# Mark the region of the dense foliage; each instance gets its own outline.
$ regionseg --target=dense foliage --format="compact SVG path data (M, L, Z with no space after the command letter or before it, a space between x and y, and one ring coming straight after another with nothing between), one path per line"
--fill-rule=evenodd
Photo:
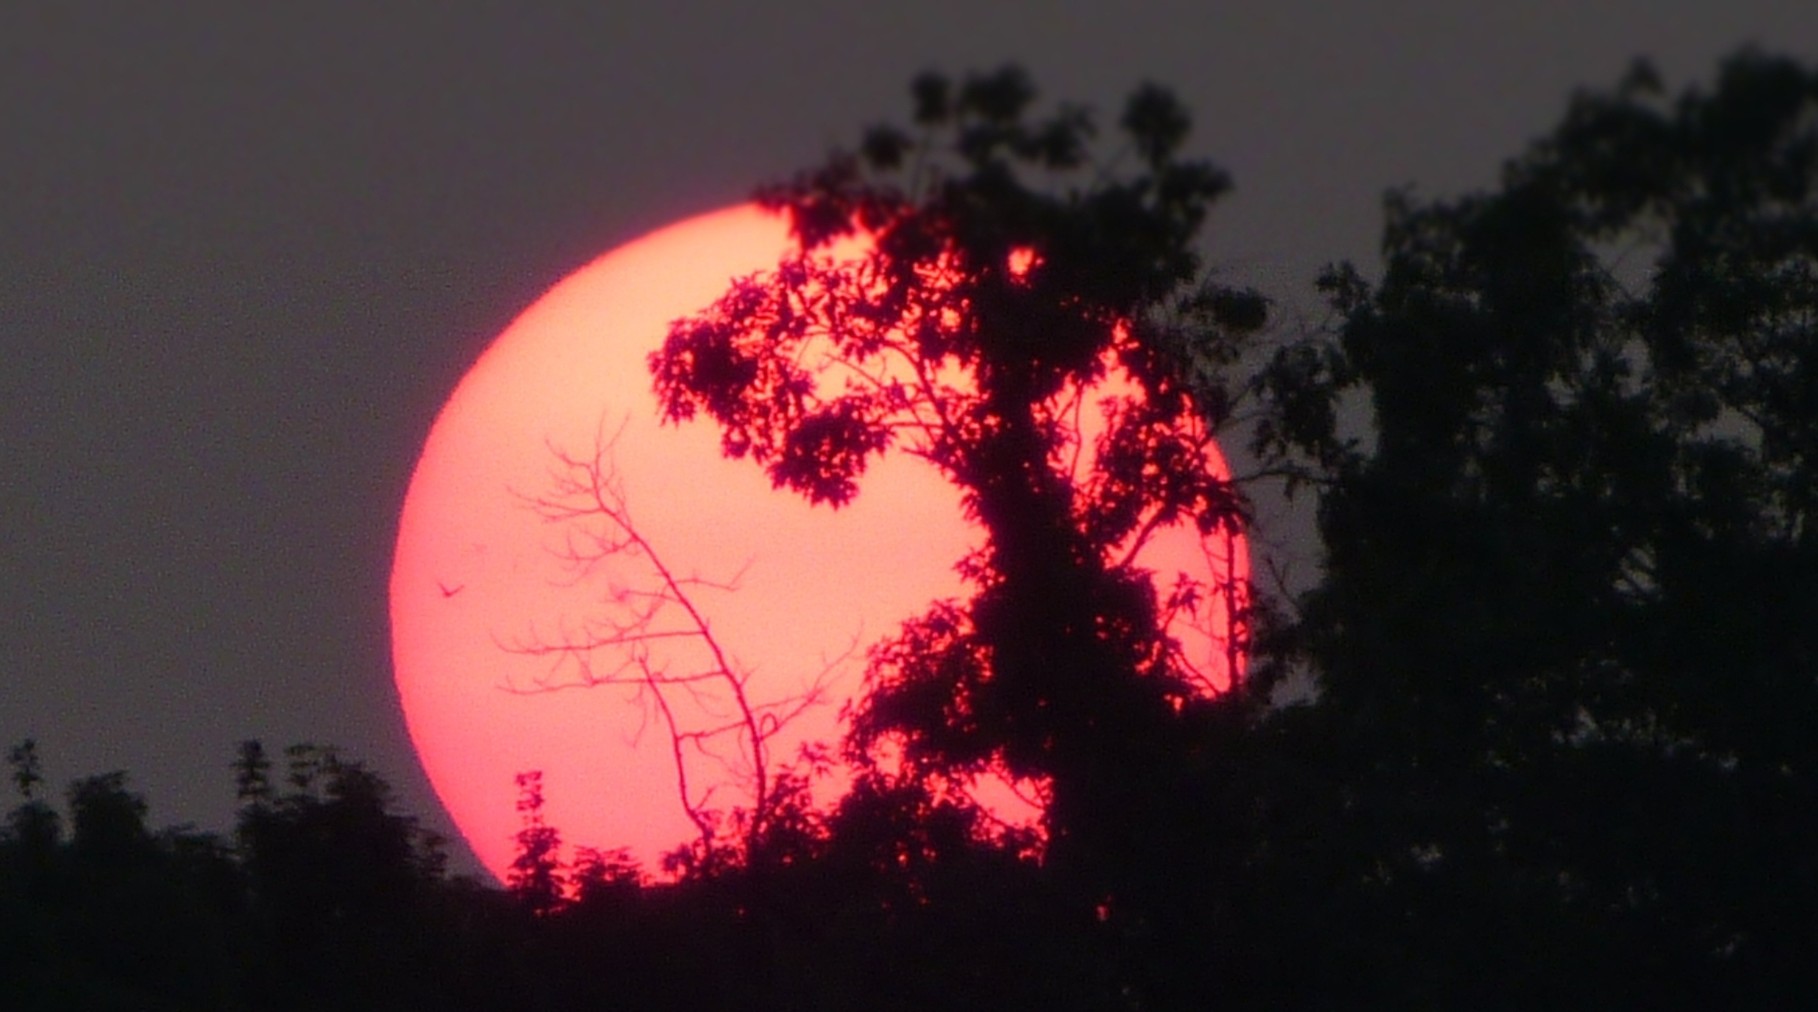
M762 195L788 214L800 250L776 268L739 281L717 304L676 324L651 360L659 399L672 422L704 416L719 426L726 452L761 464L777 486L837 507L860 493L866 463L882 453L907 453L924 459L960 491L964 509L986 534L983 547L959 563L971 597L938 602L871 653L867 687L853 718L853 755L876 773L938 789L988 770L1037 781L1044 791L1047 862L1076 873L1097 902L1127 902L1144 887L1123 872L1170 863L1160 828L1178 806L1184 736L1214 691L1235 678L1244 644L1233 636L1217 671L1184 653L1169 626L1179 611L1227 608L1240 614L1198 615L1199 626L1244 629L1245 587L1213 584L1225 574L1152 574L1136 556L1156 531L1183 524L1213 539L1240 526L1243 504L1215 461L1212 431L1226 409L1217 385L1197 382L1206 363L1227 361L1265 319L1262 299L1203 279L1194 245L1210 205L1229 185L1222 171L1180 155L1189 120L1170 94L1152 86L1137 90L1119 120L1118 152L1101 153L1090 114L1076 107L1040 114L1026 76L1012 69L955 83L931 74L916 81L913 125L871 129L856 154L837 153L824 165ZM1103 411L1104 431L1095 435L1081 418ZM1108 171L1120 152L1128 171Z
M1380 968L1417 958L1425 992L1438 1004L1790 1005L1812 985L1818 852L1818 538L1813 529L1818 459L1818 73L1748 52L1727 62L1714 88L1665 102L1651 70L1639 65L1614 94L1581 94L1557 131L1508 164L1498 190L1440 202L1391 198L1380 281L1343 266L1322 280L1338 319L1333 332L1284 350L1263 380L1280 410L1262 439L1317 486L1326 568L1290 638L1322 694L1313 712L1336 824L1371 940L1356 956L1387 995L1405 995L1410 978ZM1347 439L1337 406L1347 398L1368 403L1370 425Z
M781 831L753 864L653 885L615 855L583 852L571 865L550 860L533 784L528 784L519 874L506 891L446 872L440 842L389 808L387 787L359 764L312 745L290 748L282 782L273 782L263 750L249 741L236 765L241 802L237 829L229 840L183 827L151 831L145 803L118 772L80 779L67 791L67 818L45 799L30 743L16 749L14 767L25 795L0 834L0 1007L24 1010L437 1009L980 1008L1036 1002L1044 1007L1101 1006L1115 993L1083 926L1074 925L1032 863L979 843L973 814L903 793L882 797L862 787L831 825L787 840Z
M1710 86L1669 100L1644 66L1612 92L1579 95L1560 126L1511 162L1492 191L1443 200L1391 197L1380 272L1339 265L1322 279L1331 324L1284 340L1264 332L1258 299L1199 279L1190 242L1223 177L1177 157L1187 121L1160 91L1139 91L1122 120L1132 173L1086 174L1090 120L1074 109L1037 119L1020 74L918 83L914 131L876 130L861 149L768 194L793 212L806 253L677 328L654 364L671 415L708 417L782 486L833 504L862 493L864 463L880 452L922 453L960 486L991 539L970 564L974 597L940 604L876 653L853 748L875 762L831 813L810 806L800 777L781 775L746 846L656 883L617 854L585 851L565 864L533 775L522 778L520 857L507 892L447 875L436 842L390 808L384 784L328 749L293 748L282 780L250 742L234 765L242 812L233 838L146 827L146 807L118 773L82 779L53 806L29 743L11 754L19 801L0 833L0 1008L34 1008L1789 1008L1818 993L1818 533L1818 69L1744 52ZM1156 518L1189 517L1208 531L1243 518L1236 491L1193 467L1237 390L1261 404L1254 445L1266 467L1317 498L1323 573L1260 632L1253 675L1214 697L1195 690L1164 635L1169 600L1117 550ZM949 784L998 766L1051 783L1050 848L996 832ZM1054 466L1072 435L1059 407L1110 370L1129 378L1094 474ZM816 251L855 228L880 237L864 269L841 275ZM1230 374L1264 335L1274 342L1255 377ZM820 382L826 362L849 364L850 385ZM1293 704L1268 699L1285 681L1307 688Z

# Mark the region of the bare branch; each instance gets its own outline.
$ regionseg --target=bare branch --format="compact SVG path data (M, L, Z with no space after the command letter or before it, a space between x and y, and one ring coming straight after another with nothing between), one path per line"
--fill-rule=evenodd
M857 650L856 642L812 677L800 693L761 702L749 696L750 671L740 669L714 630L699 594L736 591L749 562L727 581L676 571L635 522L612 453L622 427L609 437L600 429L593 454L584 458L552 445L551 489L543 495L516 494L543 522L563 527L562 543L554 552L569 570L564 586L581 586L613 567L600 613L577 625L545 631L533 627L520 637L493 639L505 653L548 660L548 672L527 684L507 682L506 691L531 694L606 686L627 686L646 713L659 716L669 737L678 798L707 852L714 850L728 825L738 825L748 850L766 826L774 803L769 742L811 707L824 703L834 673ZM708 761L750 789L746 803L735 808L730 824L708 808L716 788L699 791L691 776L691 762ZM652 648L670 644L696 646L704 656L675 668L653 659ZM627 565L642 575L626 577Z

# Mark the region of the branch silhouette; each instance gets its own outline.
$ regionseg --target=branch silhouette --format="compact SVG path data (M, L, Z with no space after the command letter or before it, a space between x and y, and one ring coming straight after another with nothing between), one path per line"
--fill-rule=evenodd
M771 745L776 736L812 707L824 703L834 673L856 648L856 643L823 665L799 692L772 699L758 699L751 693L750 676L713 628L702 594L737 592L743 570L723 582L677 570L634 520L623 480L612 460L619 433L606 437L603 431L586 457L552 445L551 487L545 494L520 496L544 522L564 528L558 555L573 573L571 586L582 584L614 566L600 610L575 628L561 627L552 636L533 628L520 638L498 641L501 648L516 655L549 659L549 670L529 684L507 683L507 691L530 694L617 685L631 688L646 721L654 712L668 737L679 803L696 829L704 855L724 849L728 833L739 832L747 851L761 836L778 801ZM746 788L746 795L725 814L713 807L715 787L700 788L696 765L710 762Z

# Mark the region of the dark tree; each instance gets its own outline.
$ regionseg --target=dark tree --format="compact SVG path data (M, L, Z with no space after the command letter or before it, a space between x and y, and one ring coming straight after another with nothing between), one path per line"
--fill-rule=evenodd
M29 741L8 756L21 799L0 831L0 1008L1684 1008L1800 1008L1818 987L1818 549L1818 70L1747 52L1729 61L1713 86L1668 100L1644 66L1611 93L1587 93L1486 192L1445 200L1391 197L1380 276L1343 266L1325 276L1331 326L1277 350L1251 388L1266 405L1255 435L1266 465L1317 493L1325 567L1250 676L1217 695L1168 638L1169 617L1215 591L1139 570L1131 550L1176 518L1213 537L1241 523L1240 498L1204 468L1210 431L1232 408L1220 378L1263 319L1261 301L1199 280L1190 243L1223 177L1178 155L1187 121L1160 91L1140 90L1121 120L1122 157L1092 155L1090 118L1072 108L1039 117L1020 74L917 82L914 129L873 131L859 151L767 193L794 221L799 253L674 329L652 365L672 420L704 414L782 486L835 506L862 492L865 463L884 452L916 453L955 483L987 540L963 565L971 596L935 604L874 652L851 746L866 764L831 812L815 807L798 770L760 781L735 845L710 823L675 880L649 883L622 853L581 852L564 867L532 776L524 778L518 894L447 877L439 843L392 807L385 783L328 748L293 746L280 776L255 741L233 763L241 817L232 843L184 828L154 831L123 773L72 784L64 826ZM1051 788L1046 840L1000 831L955 788L984 770L1030 774ZM788 715L754 701L731 718L761 760L764 725ZM1312 686L1304 702L1269 707L1262 690L1288 673ZM1111 424L1088 441L1073 411L1102 397ZM592 504L607 521L623 506L595 466ZM635 614L604 638L651 635Z
M392 811L390 786L360 763L345 758L332 748L300 743L288 748L285 792L249 790L250 772L262 769L262 749L244 744L235 767L243 802L238 835L258 959L251 982L258 1001L300 1000L311 1005L375 1006L416 1003L416 996L442 994L446 983L432 974L434 937L422 924L445 872L442 842L411 818Z
M1176 732L1219 676L1187 663L1167 626L1182 608L1244 606L1245 590L1146 572L1131 557L1157 529L1178 521L1218 538L1242 524L1240 496L1211 466L1212 432L1228 407L1214 373L1264 320L1260 298L1202 281L1194 244L1211 203L1229 187L1223 172L1181 154L1189 119L1167 92L1144 86L1126 105L1115 150L1100 150L1088 111L1070 106L1039 114L1026 76L1007 70L955 83L932 74L916 81L913 125L872 129L859 148L760 195L788 215L799 249L775 269L741 280L713 307L676 323L651 364L666 418L678 424L704 415L721 428L725 452L764 467L776 485L835 508L859 495L866 464L885 452L917 455L955 485L987 540L961 567L973 596L937 603L872 653L866 695L855 712L853 746L861 755L889 754L909 780L960 785L986 769L1044 781L1051 793L1045 819L1051 858L1062 865L1130 867L1158 813L1129 784L1154 784L1176 757ZM1096 441L1081 431L1079 413L1102 403L1110 423Z
M269 805L274 797L274 790L270 780L270 762L260 741L248 739L239 744L235 761L233 765L237 799L255 809L261 809Z
M1317 490L1326 569L1290 638L1319 681L1320 703L1307 718L1331 760L1333 860L1371 940L1348 947L1360 982L1371 964L1400 964L1380 986L1444 1006L1640 1003L1653 1007L1789 1004L1811 989L1818 892L1818 537L1813 530L1818 454L1818 72L1748 52L1727 62L1714 88L1663 101L1651 70L1639 66L1615 93L1579 95L1561 127L1506 167L1499 189L1446 202L1391 197L1380 281L1343 266L1323 280L1338 320L1332 334L1282 351L1264 381L1276 410L1261 447L1297 460ZM1345 430L1345 403L1368 403L1369 426Z
M62 830L60 817L42 797L43 777L35 741L27 739L9 749L9 763L12 768L12 779L21 798L21 804L10 810L7 821L8 834L26 854L45 855L59 842Z
M529 910L540 915L550 913L563 900L564 884L559 856L560 835L557 829L549 825L543 815L544 798L540 770L519 774L516 779L519 794L517 805L522 827L516 837L518 849L511 866L506 886Z

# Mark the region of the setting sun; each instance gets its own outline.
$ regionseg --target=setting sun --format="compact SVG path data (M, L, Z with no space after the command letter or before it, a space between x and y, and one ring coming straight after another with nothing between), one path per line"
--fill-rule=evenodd
M853 503L836 511L775 490L759 467L723 457L718 430L707 424L660 425L646 358L661 343L669 323L714 301L734 278L774 266L788 245L783 220L749 205L693 218L627 244L574 273L532 306L499 337L450 397L429 435L404 504L390 590L396 683L414 746L441 800L486 867L503 878L519 826L513 775L542 771L547 818L571 845L626 849L647 867L697 834L679 795L678 756L692 804L708 809L735 809L752 769L706 733L730 720L728 703L706 684L659 701L639 689L636 673L695 671L702 642L651 615L664 578L676 579L753 701L780 720L768 747L772 763L789 763L806 742L838 743L840 708L858 689L868 647L936 599L964 593L954 566L980 538L963 516L957 492L920 459L888 454L866 472ZM1248 576L1242 538L1204 542L1186 529L1155 539L1140 558L1164 585L1180 572L1213 582ZM638 543L607 554L598 518L558 508L576 489L568 462L593 462ZM1172 631L1220 684L1229 680L1228 609L1207 605L1197 626ZM1028 270L1035 254L1018 250L1017 273ZM786 721L815 686L824 691Z

